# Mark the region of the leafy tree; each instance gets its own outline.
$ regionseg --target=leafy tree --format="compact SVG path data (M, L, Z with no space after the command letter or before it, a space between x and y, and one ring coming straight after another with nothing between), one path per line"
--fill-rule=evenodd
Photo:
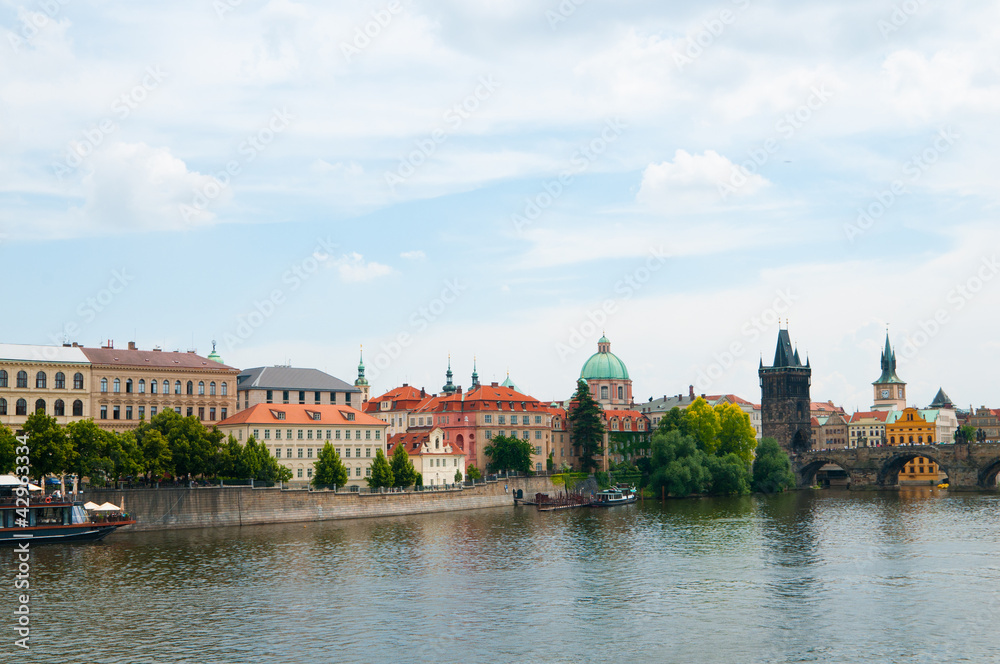
M684 411L675 406L662 417L658 423L657 430L662 433L668 433L675 430L679 431L682 435L691 435L690 427Z
M158 429L152 429L145 433L139 443L142 454L144 470L154 478L162 476L172 470L172 455L168 441Z
M763 439L758 446L753 464L752 477L752 488L755 492L768 493L779 493L795 486L795 478L788 455L780 446L776 439L769 437Z
M494 472L507 471L528 472L531 468L531 456L534 450L533 446L526 440L511 436L495 436L484 449L484 453L490 458L488 469Z
M47 416L41 411L37 411L28 417L23 427L24 431L29 437L31 469L40 482L45 475L61 475L68 471L73 465L75 456L72 443L63 428L59 426L55 418Z
M735 454L747 464L752 463L754 450L757 446L756 433L748 415L737 404L725 403L716 406L714 410L719 423L717 455Z
M546 470L551 472L554 468L554 452L551 450L546 460Z
M977 428L971 425L962 425L956 432L954 439L956 443L969 443L977 441Z
M145 472L143 455L133 431L129 431L110 437L107 442L106 455L112 462L111 476L116 480L123 477L138 476Z
M414 486L421 486L421 488L424 484L423 480L422 473L417 473L416 476L414 483Z
M215 428L210 432L196 417L182 417L174 411L168 409L153 417L148 423L140 425L138 437L144 443L145 434L155 430L159 432L168 442L174 473L181 476L210 474L225 436Z
M577 386L577 391L573 398L574 403L567 416L569 420L572 444L580 448L580 464L582 471L593 472L599 467L600 463L595 457L603 453L602 443L605 430L601 414L601 407L593 398L585 380L579 379Z
M723 456L708 456L705 465L711 477L711 493L719 495L738 496L750 494L751 482L749 464L735 453L729 453Z
M719 443L718 438L721 428L717 414L704 398L698 397L686 410L685 415L690 433L698 444L699 449L710 455L715 453Z
M686 496L697 493L704 493L711 487L711 475L705 465L707 456L698 446L693 437L684 435L678 429L665 434L658 431L653 437L651 466L654 470L650 479L650 485L658 495L663 489L672 496Z
M457 469L455 473L454 480L455 483L461 483L463 480L463 475L460 469Z
M376 456L371 465L371 474L366 480L370 488L392 487L394 480L392 469L383 451L380 448L376 450Z
M330 442L326 442L324 446L320 451L317 460L314 464L314 476L311 483L315 486L334 486L341 487L348 484L348 472L336 450Z
M467 478L474 481L482 479L482 474L480 470L474 465L470 465L467 469L466 474Z
M394 479L393 484L394 487L407 487L415 484L417 473L409 457L404 444L397 443L393 452L391 462L391 467Z
M114 462L110 455L116 444L117 434L100 428L90 419L68 423L66 427L66 433L75 452L74 459L68 470L75 473L81 478L88 477L93 485L102 484L114 475Z
M16 468L16 448L18 444L16 437L12 430L4 425L0 424L0 474L13 473Z

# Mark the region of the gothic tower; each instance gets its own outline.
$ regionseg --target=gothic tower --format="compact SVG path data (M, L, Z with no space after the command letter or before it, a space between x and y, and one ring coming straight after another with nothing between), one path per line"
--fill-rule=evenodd
M361 404L367 403L370 397L370 386L365 376L365 366L363 360L363 346L360 350L360 356L358 368L358 376L354 384L361 392Z
M761 388L762 426L762 436L775 438L784 450L792 454L810 450L812 446L811 405L810 389L811 383L811 368L809 362L802 364L797 350L793 350L788 331L780 329L773 365L765 368L761 359L759 374Z
M906 406L906 383L896 375L896 355L891 347L889 337L887 332L885 347L882 354L881 363L882 375L873 383L874 391L874 401L873 410L878 411L904 410Z

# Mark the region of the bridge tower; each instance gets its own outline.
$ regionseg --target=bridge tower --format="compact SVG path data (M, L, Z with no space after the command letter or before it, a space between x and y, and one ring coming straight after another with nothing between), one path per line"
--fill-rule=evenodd
M881 359L881 376L873 383L874 393L874 403L871 410L882 411L903 410L907 407L906 396L906 383L899 378L896 373L897 363L895 353L891 346L889 337L887 332L885 346Z
M812 446L811 403L810 391L811 383L811 367L808 360L804 366L801 362L798 351L793 349L787 329L780 329L778 337L777 348L772 366L766 367L761 360L759 374L761 390L762 424L762 436L775 438L784 450L792 454L808 451Z

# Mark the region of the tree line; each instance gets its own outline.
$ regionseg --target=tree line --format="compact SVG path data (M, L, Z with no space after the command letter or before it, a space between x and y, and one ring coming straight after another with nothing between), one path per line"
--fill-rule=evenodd
M141 479L159 481L166 478L195 478L250 479L271 482L291 480L291 471L278 463L263 444L251 438L243 445L232 436L227 437L216 428L208 429L197 417L184 417L171 410L165 410L131 431L117 432L102 429L91 419L76 421L61 427L55 419L39 411L29 416L22 429L29 436L30 464L33 477L41 481L45 476L73 474L90 479L91 486L102 486L113 482ZM14 471L14 448L17 440L10 428L0 425L0 473Z

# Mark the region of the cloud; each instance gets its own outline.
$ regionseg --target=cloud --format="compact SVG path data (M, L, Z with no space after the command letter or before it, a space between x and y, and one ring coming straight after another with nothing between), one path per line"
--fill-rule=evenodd
M375 262L365 262L363 256L355 252L345 255L331 264L337 271L342 281L349 283L355 283L371 281L391 274L395 271L389 266Z
M410 260L422 260L426 258L426 254L421 250L414 250L401 253L399 257Z
M693 155L682 149L677 149L673 161L649 164L644 171L637 199L641 204L658 208L673 208L690 204L702 204L721 201L730 194L737 196L749 196L769 185L769 180L758 174L749 174L713 150L706 150L702 155Z

